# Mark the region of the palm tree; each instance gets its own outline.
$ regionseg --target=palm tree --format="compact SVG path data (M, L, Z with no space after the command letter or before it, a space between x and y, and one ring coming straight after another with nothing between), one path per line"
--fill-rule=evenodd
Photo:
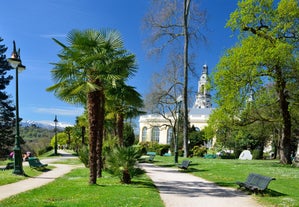
M67 35L68 47L56 39L52 39L63 48L59 55L60 61L54 64L55 68L51 71L55 84L46 90L53 91L56 96L64 101L71 103L86 105L87 109L89 126L89 159L90 175L89 184L96 184L97 177L101 177L102 173L102 148L103 134L104 112L105 96L104 91L106 87L111 87L113 81L126 78L136 70L132 67L122 67L129 64L135 63L135 56L123 49L123 43L119 33L114 30L100 30L102 31L90 30L81 31L77 30L73 30Z
M128 118L133 118L139 115L145 113L139 110L143 107L143 101L140 94L136 91L134 87L126 85L122 80L119 81L117 81L115 87L110 88L108 92L107 93L107 102L108 102L107 106L108 116L112 117L115 119L116 125L116 134L119 139L119 146L123 146L124 141L123 138L124 120Z
M131 180L133 176L137 174L136 168L135 167L137 160L140 156L139 152L136 148L132 147L116 147L108 154L107 155L107 162L106 164L108 169L115 175L119 177L121 182L127 184L131 183Z

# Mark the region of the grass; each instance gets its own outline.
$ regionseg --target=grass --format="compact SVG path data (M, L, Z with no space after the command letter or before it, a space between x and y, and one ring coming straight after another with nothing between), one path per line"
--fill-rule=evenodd
M245 180L249 173L254 172L267 176L276 178L276 180L271 182L267 191L263 194L253 195L254 198L266 206L291 207L299 206L299 168L281 165L278 160L237 160L215 159L206 159L193 157L191 160L192 162L187 171L187 172L211 181L221 186L237 188L236 181L245 181ZM173 157L164 157L156 156L155 160L155 164L170 167L175 167ZM184 158L179 158L180 163Z
M88 185L89 170L85 168L77 168L66 175L45 186L23 193L11 197L0 202L0 206L27 207L55 206L64 207L90 207L94 206L101 207L136 207L140 206L157 207L164 207L163 203L160 198L159 193L149 178L144 174L133 179L133 183L129 185L121 184L118 178L111 177L111 175L104 172L103 178L98 179L98 185Z
M31 169L29 166L23 166L23 171L24 171L26 176L20 176L13 174L13 169L2 171L0 171L1 176L0 177L0 186L3 185L12 183L20 181L29 178L27 177L32 177L40 175L43 172ZM5 162L1 162L0 165L3 166L7 164Z
M35 206L49 206L69 207L78 206L101 206L105 207L124 206L136 207L141 206L146 206L160 207L164 206L157 190L150 179L144 174L138 177L133 178L133 183L129 185L121 184L118 179L105 172L103 174L103 178L98 178L98 185L88 185L89 171L85 168L79 168L45 186L11 197L0 202L0 206ZM253 172L276 178L276 180L271 182L267 191L263 194L251 195L264 206L289 207L294 207L299 206L299 168L281 165L277 160L253 160L249 161L216 159L205 159L193 157L195 158L190 158L192 162L188 169L185 173L191 173L216 183L221 186L228 187L237 188L236 181L244 181L249 173ZM168 167L176 167L173 157L167 157L155 156L154 164ZM76 164L81 163L76 159L68 159L59 162L65 164ZM6 180L7 176L20 177L10 174L5 174L0 179ZM183 158L180 157L178 162L182 162Z

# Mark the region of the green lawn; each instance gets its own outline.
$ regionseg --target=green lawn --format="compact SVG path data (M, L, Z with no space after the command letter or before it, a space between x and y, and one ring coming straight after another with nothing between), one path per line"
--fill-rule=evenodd
M271 182L267 190L264 195L253 195L257 200L267 206L292 207L299 206L299 168L281 165L278 160L244 160L246 161L238 160L214 159L191 158L192 162L187 172L214 182L220 186L237 188L236 181L245 181L245 180L249 173L253 172L276 178L276 180ZM156 156L155 160L157 165L162 165L170 167L174 166L174 161L173 157L164 157ZM179 158L180 163L184 158Z
M137 178L133 178L133 183L129 185L121 184L118 178L112 177L106 173L103 174L103 178L98 179L98 185L88 185L89 170L85 168L79 168L45 186L11 197L0 202L0 206L13 207L40 207L44 206L75 207L129 207L147 206L150 207L164 207L157 190L150 180L144 174Z
M0 202L0 206L20 206L24 207L31 206L57 206L61 207L88 206L101 206L105 207L124 206L136 207L140 206L151 207L160 207L164 206L157 190L149 178L144 174L138 177L133 177L133 183L129 185L121 184L118 179L105 172L103 174L103 178L98 179L98 185L92 186L88 185L89 173L88 169L84 168L80 168L72 171L68 174L43 187L17 195ZM299 206L299 168L280 165L277 160L257 160L247 161L235 160L213 159L191 158L192 163L186 173L191 173L216 183L221 186L237 188L236 181L244 181L249 173L253 172L276 178L276 180L271 182L269 186L269 190L263 195L251 195L265 206L290 207ZM154 164L161 165L167 167L176 167L174 161L174 157L166 157L156 156ZM69 159L68 161L64 160L64 164L78 164L78 161ZM20 177L9 174L2 174L1 179L6 180L7 176ZM184 158L179 158L180 163Z
M20 181L28 178L29 177L33 177L38 175L42 173L42 172L31 169L30 168L30 167L25 166L27 167L23 167L24 173L25 171L26 176L18 176L12 173L13 171L12 169L3 171L0 171L0 186L3 185ZM0 165L5 165L4 161L3 163L0 163Z

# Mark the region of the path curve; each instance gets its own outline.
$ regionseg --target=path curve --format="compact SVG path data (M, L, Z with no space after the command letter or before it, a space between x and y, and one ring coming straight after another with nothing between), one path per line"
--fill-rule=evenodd
M188 173L181 172L177 169L173 168L159 167L152 164L146 163L140 163L140 167L145 170L147 174L152 180L157 187L160 193L161 199L164 201L165 207L234 207L262 207L249 195L247 195L241 191L229 188L220 187L213 183L196 176L192 175Z
M23 180L18 182L0 186L0 200L2 200L11 196L14 195L45 185L53 181L57 178L63 176L63 175L68 173L73 169L80 167L82 167L80 165L76 165L56 164L51 164L51 166L55 166L55 168L41 174L41 175ZM50 164L48 163L54 162L60 159L73 158L77 158L75 157L70 154L63 151L59 151L59 154L63 157L44 159L40 162ZM23 164L26 165L26 163Z

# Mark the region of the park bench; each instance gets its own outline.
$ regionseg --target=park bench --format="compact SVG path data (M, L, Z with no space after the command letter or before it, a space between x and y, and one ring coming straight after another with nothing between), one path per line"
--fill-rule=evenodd
M275 178L269 177L254 173L250 173L247 178L245 182L243 182L237 181L236 184L238 184L240 188L244 187L244 188L254 192L262 192L266 190L269 184L272 180L275 180Z
M214 154L205 154L204 157L206 159L215 159L217 156Z
M191 162L190 160L183 160L181 164L179 165L177 166L182 169L187 170Z
M49 164L45 164L41 163L39 159L35 157L29 157L28 161L31 168L39 170L44 170L48 165Z
M156 154L155 152L147 152L147 156L149 156L148 159L148 161L153 162Z
M14 162L9 162L9 164L8 162L4 168L0 168L0 169L4 171L5 170L13 169L14 167Z

